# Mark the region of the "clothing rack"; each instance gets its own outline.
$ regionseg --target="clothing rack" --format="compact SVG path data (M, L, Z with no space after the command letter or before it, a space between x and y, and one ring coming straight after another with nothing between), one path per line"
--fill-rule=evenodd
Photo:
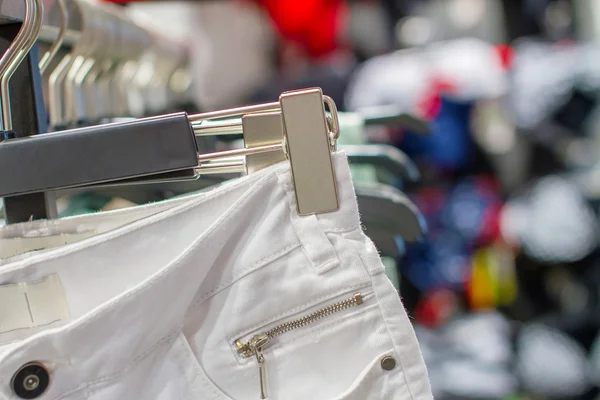
M54 26L44 25L41 29L40 34L38 38L38 42L48 45L52 45L57 39L59 32L59 28ZM80 40L81 34L80 32L72 29L67 29L61 48L69 49L73 46Z

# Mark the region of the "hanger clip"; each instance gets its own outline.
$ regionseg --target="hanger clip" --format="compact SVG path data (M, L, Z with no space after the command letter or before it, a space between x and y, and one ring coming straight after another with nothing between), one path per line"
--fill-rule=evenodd
M298 214L303 215L319 214L335 211L339 208L335 174L331 154L332 149L335 139L329 129L324 107L324 98L320 88L286 92L280 96L287 153L287 157L290 161L297 202ZM337 122L337 115L333 116L334 126ZM330 102L330 112L335 113Z

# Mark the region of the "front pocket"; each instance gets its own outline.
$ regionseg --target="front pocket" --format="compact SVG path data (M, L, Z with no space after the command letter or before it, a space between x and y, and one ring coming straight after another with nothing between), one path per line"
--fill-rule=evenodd
M351 386L341 395L331 400L375 400L390 399L399 400L412 398L404 382L405 379L400 367L397 354L392 350L380 354L367 366Z
M324 399L339 395L347 390L364 368L375 356L392 347L373 293L364 291L359 293L349 293L317 306L312 307L288 319L271 324L231 341L239 359L255 377L255 382L248 390L255 395L254 399L294 399L299 398Z
M181 396L177 399L202 400L233 400L221 391L212 381L207 375L204 369L198 360L184 334L180 333L175 341L171 352L177 365L180 369L180 373L187 383L187 392L186 396Z

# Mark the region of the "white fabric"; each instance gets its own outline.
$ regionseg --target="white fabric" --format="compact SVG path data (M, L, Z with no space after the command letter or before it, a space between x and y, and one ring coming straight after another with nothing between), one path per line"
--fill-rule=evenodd
M71 243L79 241L95 235L95 231L72 234L59 234L51 236L25 237L16 237L8 239L4 239L0 241L0 259L7 259L36 250L58 247Z
M233 342L361 292L365 304L328 316L313 324L279 336L264 349L270 400L337 399L341 400L432 399L427 374L413 331L398 295L384 273L384 267L371 241L363 234L347 161L342 153L334 157L341 210L307 218L297 217L288 163L282 163L200 195L140 208L46 223L40 235L62 230L85 231L92 225L100 235L58 248L30 254L0 266L0 284L37 282L55 273L60 279L71 317L11 343L0 333L0 399L17 399L10 387L11 377L24 363L40 361L50 370L51 384L39 399L111 399L150 399L255 400L259 398L259 376L256 358L241 358ZM384 355L396 359L396 367L388 372L379 364ZM3 238L28 230L28 223L2 231Z
M40 282L0 285L0 333L11 333L16 338L23 334L24 328L32 328L46 325L68 318L68 311L64 294L58 275L50 275Z

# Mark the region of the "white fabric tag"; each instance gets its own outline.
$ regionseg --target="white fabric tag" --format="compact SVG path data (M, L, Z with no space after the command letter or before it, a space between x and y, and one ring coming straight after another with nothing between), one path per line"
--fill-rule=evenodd
M43 250L57 247L83 240L93 236L97 233L93 231L89 231L87 232L55 235L53 236L31 237L20 237L0 239L0 259L9 258L29 252L39 250Z
M53 274L41 281L33 284L21 283L5 285L0 286L0 333L41 326L65 319L69 317L69 312L64 292L58 274Z

